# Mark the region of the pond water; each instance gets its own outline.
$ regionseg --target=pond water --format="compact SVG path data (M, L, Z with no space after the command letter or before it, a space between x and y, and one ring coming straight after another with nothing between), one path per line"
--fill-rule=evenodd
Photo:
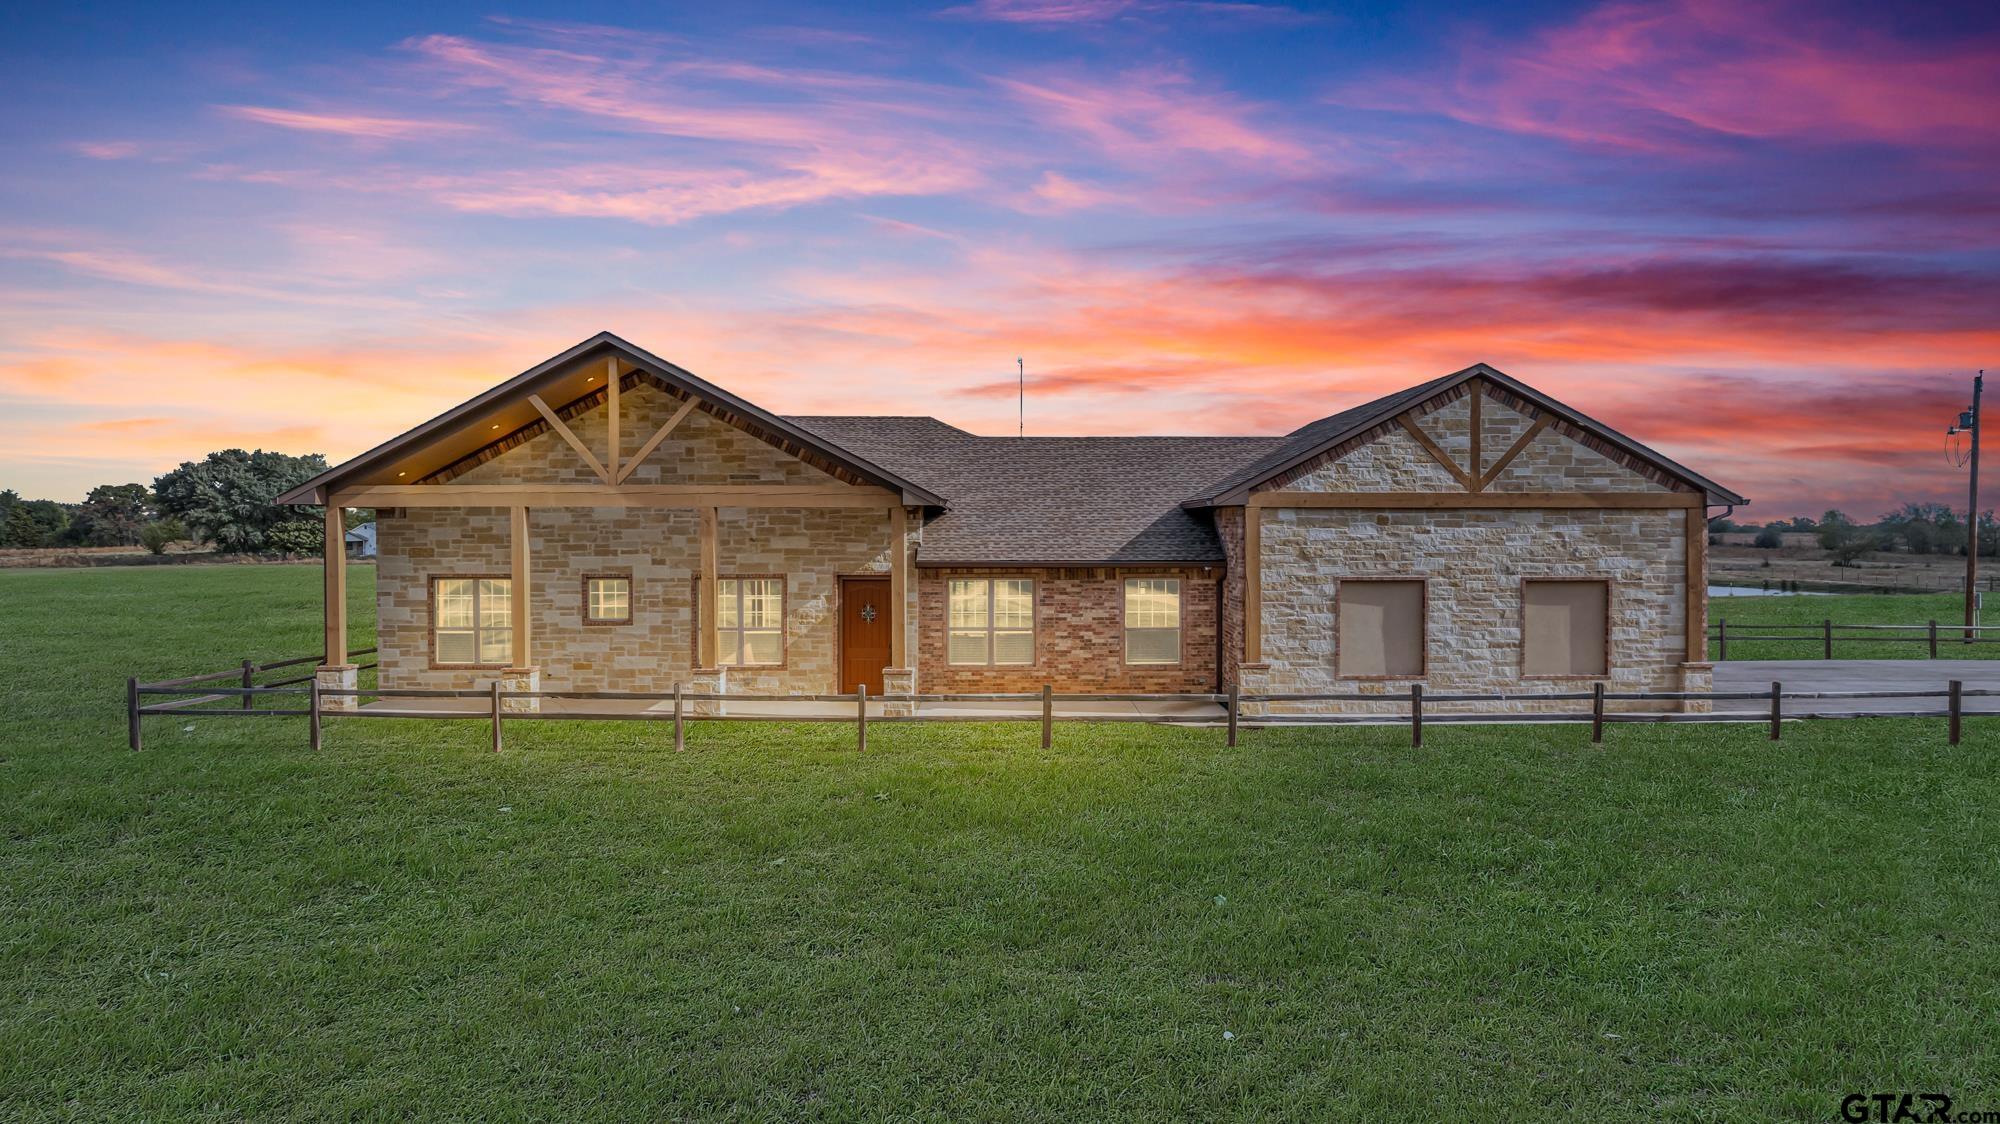
M1707 591L1710 598L1729 597L1798 596L1826 596L1831 594L1821 591L1790 591L1749 586L1709 585Z

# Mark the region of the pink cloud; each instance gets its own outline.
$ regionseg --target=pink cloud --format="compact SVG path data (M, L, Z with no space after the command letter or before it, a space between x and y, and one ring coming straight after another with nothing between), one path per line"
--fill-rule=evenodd
M472 126L459 122L398 117L319 113L244 105L218 106L223 113L242 119L288 129L381 139L404 139L470 130Z
M1206 2L1199 0L976 0L972 3L945 9L941 16L1024 25L1062 25L1095 24L1143 14L1197 14L1269 22L1305 22L1314 18L1310 14L1287 8L1252 3Z
M1051 76L1035 80L1003 78L995 82L1047 125L1084 137L1109 158L1132 164L1153 165L1194 155L1272 166L1298 166L1312 161L1312 150L1301 140L1258 122L1256 108L1230 95L1199 90L1188 76L1171 70L1134 70L1103 81L1077 76Z
M1338 101L1371 108L1424 110L1507 131L1631 149L1680 150L1706 138L1785 139L1812 142L1864 142L1957 149L1988 149L2000 141L2000 40L1973 38L1917 47L1821 13L1806 5L1769 0L1666 0L1656 3L1619 0L1516 45L1477 40L1466 43L1449 74L1353 83L1335 96Z
M73 150L82 155L93 159L110 161L134 158L140 154L142 148L137 142L126 140L119 141L101 141L77 142L71 146Z

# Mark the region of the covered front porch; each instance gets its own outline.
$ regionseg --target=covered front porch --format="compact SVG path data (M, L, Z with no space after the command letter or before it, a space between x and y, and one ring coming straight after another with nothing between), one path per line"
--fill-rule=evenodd
M510 711L527 713L562 700L536 698L544 686L569 692L803 695L849 691L864 683L873 695L914 691L915 590L910 566L924 511L940 499L778 418L645 354L607 343L553 360L287 495L287 502L324 504L326 532L323 688L353 690L358 669L346 660L346 556L339 546L348 507L378 512L378 684L392 690L502 689ZM600 613L600 592L615 594L616 613ZM353 696L331 694L328 706L359 707Z

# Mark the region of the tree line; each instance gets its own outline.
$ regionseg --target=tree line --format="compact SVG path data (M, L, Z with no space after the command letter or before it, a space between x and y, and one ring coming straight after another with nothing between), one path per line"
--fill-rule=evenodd
M186 540L209 544L222 552L267 555L318 555L324 547L323 508L278 506L276 497L328 469L323 454L296 456L262 450L226 449L182 464L151 482L98 485L79 504L23 498L14 490L0 491L0 547L14 548L142 545L154 553L163 553L171 543ZM369 513L350 513L349 520L366 521Z
M1821 548L1843 565L1871 552L1900 551L1918 555L1965 555L1970 538L1967 521L1948 505L1936 503L1906 503L1896 511L1884 515L1874 523L1860 523L1839 510L1829 510L1817 519L1803 516L1788 520L1775 520L1761 525L1734 523L1727 519L1712 520L1710 532L1757 531L1753 546L1772 550L1782 546L1784 533L1811 533ZM2000 520L1992 509L1980 514L1975 532L1979 556L2000 556Z

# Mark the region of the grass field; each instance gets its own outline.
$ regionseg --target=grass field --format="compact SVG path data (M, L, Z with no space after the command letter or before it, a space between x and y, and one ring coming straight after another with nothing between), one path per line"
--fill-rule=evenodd
M1833 1119L1849 1091L1945 1089L1965 1108L2000 1107L1993 1013L1999 1006L2000 722L1975 721L1954 751L1936 721L1807 724L1773 746L1758 727L1618 727L1601 750L1578 728L1438 728L1413 752L1399 729L1257 730L1230 752L1214 731L1061 727L1048 753L1024 727L881 727L863 758L845 728L698 725L678 756L654 727L520 723L496 757L477 723L333 723L315 756L297 720L152 722L147 753L124 751L121 683L312 650L317 572L301 566L0 573L0 1119L738 1118L743 1119Z
M1711 629L1726 618L1731 634L1729 659L1820 659L1824 641L1820 632L1785 632L1777 634L1799 638L1780 641L1742 641L1736 636L1761 633L1763 625L1820 626L1829 618L1837 624L1885 624L1922 626L1935 619L1940 625L1940 659L2000 658L2000 643L1947 643L1948 625L1964 621L1962 594L1882 594L1809 596L1713 597L1708 607ZM1910 639L1889 641L1836 631L1836 659L1928 658L1928 638L1919 630L1887 634ZM1981 623L2000 626L2000 595L1991 595L1994 604ZM1710 656L1719 657L1719 645L1711 638ZM2000 631L1984 634L2000 642Z

